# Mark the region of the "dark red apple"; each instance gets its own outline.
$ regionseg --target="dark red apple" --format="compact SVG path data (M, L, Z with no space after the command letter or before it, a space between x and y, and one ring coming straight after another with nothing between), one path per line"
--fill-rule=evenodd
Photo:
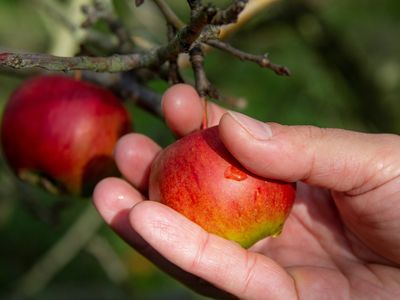
M6 160L20 178L31 181L36 181L63 192L77 195L90 193L97 181L106 176L115 174L116 170L112 154L117 139L131 128L129 117L121 102L108 90L90 83L63 76L41 76L27 81L14 91L6 105L2 121L1 136L2 145Z
M158 155L152 165L150 177L149 195L151 200L156 200L171 207L202 227L209 232L237 242L244 247L249 247L259 240L267 236L279 234L293 204L295 196L295 184L265 179L257 176L244 169L236 159L225 148L219 137L218 127L212 127L208 129L196 132L181 139L169 146Z

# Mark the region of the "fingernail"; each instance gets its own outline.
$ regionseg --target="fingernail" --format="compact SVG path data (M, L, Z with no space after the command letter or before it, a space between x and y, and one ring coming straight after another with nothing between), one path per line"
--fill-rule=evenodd
M231 111L228 111L228 114L244 129L251 135L256 139L261 140L267 140L271 138L272 136L272 132L271 127L267 124L263 122L259 121L240 113Z

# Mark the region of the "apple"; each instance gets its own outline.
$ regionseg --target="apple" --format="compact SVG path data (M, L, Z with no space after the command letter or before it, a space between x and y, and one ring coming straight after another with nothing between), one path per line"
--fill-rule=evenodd
M194 132L170 145L158 154L151 167L149 186L149 198L160 202L176 210L209 232L238 243L246 249L259 240L271 235L275 236L279 234L294 202L296 190L295 184L262 178L246 170L227 150L220 139L218 126Z
M48 75L33 78L25 82L13 92L6 105L3 116L1 131L1 139L4 155L13 171L22 179L39 184L52 191L77 195L88 195L99 180L107 176L118 174L112 156L113 150L117 140L120 136L130 131L131 123L127 112L119 100L109 91L93 84L64 76Z

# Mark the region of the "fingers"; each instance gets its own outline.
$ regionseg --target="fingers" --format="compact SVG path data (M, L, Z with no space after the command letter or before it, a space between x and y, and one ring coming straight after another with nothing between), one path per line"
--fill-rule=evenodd
M148 185L148 181L151 164L155 156L162 149L156 143L144 135L132 133L134 134L128 134L122 137L117 143L114 154L117 166L125 178L142 192L146 192Z
M132 133L124 136L117 143L114 154L117 166L126 179L142 192L146 192L148 185L148 181L151 164L155 156L161 149L156 143L149 138L140 134ZM200 128L202 120L203 103L194 88L189 85L183 84L179 84L173 86L164 93L163 100L163 108L167 124L177 135L182 136ZM215 104L210 103L207 105L209 126L217 125L225 110Z
M190 273L186 272L166 259L145 241L135 230L130 224L129 215L132 208L140 202L151 202L149 201L143 201L141 194L125 181L118 178L108 178L101 181L96 187L93 196L93 201L95 206L99 213L108 225L123 239L140 253L159 267L163 271L191 287L194 290L203 295L220 299L232 299L231 295L216 288L207 282L202 280Z
M156 155L161 149L156 143L149 138L140 134L132 133L124 136L117 143L114 154L117 166L126 179L142 192L146 192L148 185L148 181L151 163ZM185 84L177 84L168 89L163 96L163 109L167 123L174 132L179 135L184 135L200 128L203 117L203 103L196 91L192 86ZM217 125L225 110L211 102L207 107L208 111L209 126Z
M295 299L295 289L293 280L282 268L269 258L246 250L231 242L207 233L195 224L189 221L183 216L169 208L156 202L147 201L138 204L131 210L130 219L132 226L153 248L170 261L184 270L198 276L220 288L242 299Z
M129 223L129 212L133 206L143 200L142 195L125 181L118 178L106 178L97 184L93 194L93 201L96 208L106 223L119 235L130 244L133 246L142 248L147 246L143 239L133 230Z
M393 168L394 162L399 156L400 139L393 135L374 135L336 129L325 129L309 126L284 126L277 124L266 124L255 120L242 114L230 112L222 117L220 124L220 137L230 152L248 169L258 175L268 178L279 179L287 181L303 181L341 192L358 193L363 193L385 182L397 174L399 168Z
M185 135L199 129L202 123L203 117L204 104L195 90L192 86L185 84L177 84L168 89L163 96L162 106L167 125L171 128L171 130L179 136ZM221 117L225 111L224 109L213 103L208 103L207 107L208 115L208 126L213 126L218 124Z

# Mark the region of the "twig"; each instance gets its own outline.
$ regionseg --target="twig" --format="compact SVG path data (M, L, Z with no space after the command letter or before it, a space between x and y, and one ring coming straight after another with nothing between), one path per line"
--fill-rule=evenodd
M191 10L191 11L195 11L201 8L202 4L202 1L200 0L187 0L188 3Z
M118 73L96 73L89 71L82 72L83 79L105 87L111 89L122 98L132 101L139 106L155 116L162 118L161 99L161 95L153 91L142 84L143 81L147 81L150 76L156 76L151 74L146 75L141 73L145 73L146 69L141 69L140 72L135 72L135 74L127 73L120 74ZM52 73L43 71L40 69L31 69L27 70L6 68L0 67L0 75L4 75L23 79L35 76L43 75ZM148 78L142 79L147 76Z
M206 97L206 96L218 99L219 96L216 90L212 85L208 79L206 73L204 69L204 55L201 49L200 45L199 45L192 48L190 52L190 58L192 66L194 72L196 89L201 97Z
M179 67L176 59L169 61L168 72L168 84L172 85L180 83L183 83L184 81L180 73Z
M222 40L227 38L236 31L258 14L262 12L269 6L270 6L279 0L249 0L246 6L241 13L240 13L236 22L225 26L221 26L219 29L219 35L218 39ZM178 65L182 68L185 68L191 64L187 58L181 58ZM213 48L206 46L202 50L206 53ZM187 1L190 2L202 2L200 1Z
M268 68L275 72L277 75L281 75L290 76L290 72L287 67L275 64L270 61L267 54L263 55L256 55L244 52L228 44L216 39L212 39L205 42L209 45L229 53L233 55L241 60L245 61L249 61L257 63L260 66L264 68Z
M35 7L43 17L44 24L50 37L50 46L48 50L49 54L64 56L71 56L75 54L78 49L79 42L84 38L85 34L78 26L81 15L77 8L86 0L71 0L67 2L61 3L61 1L41 0L34 0Z
M231 107L236 110L241 110L245 109L248 105L248 101L246 98L240 97L235 97L227 95L220 95L220 99L219 100L227 107Z
M0 64L3 65L18 69L39 67L51 71L64 71L64 72L72 70L93 70L99 72L116 72L129 70L145 66L153 59L155 55L146 54L116 55L108 57L90 57L86 56L70 57L62 57L45 54L17 53L2 53L0 56Z
M163 119L163 115L161 107L161 95L144 86L137 81L134 74L125 73L122 76L121 80L117 81L115 85L112 88L124 98L129 99L135 103L142 108L146 110L154 115Z
M249 0L236 0L227 8L223 10L221 10L216 14L211 23L213 25L224 25L231 24L236 22L240 13L244 10L248 1Z
M190 24L181 28L183 24L164 0L154 0L157 4L167 20L169 29L168 43L144 53L123 54L104 57L83 56L79 57L59 57L42 54L29 54L7 53L0 54L0 66L10 66L14 68L28 68L37 67L53 71L85 70L103 72L104 76L96 75L91 75L93 81L104 81L100 84L110 87L119 93L122 97L131 99L137 104L157 116L162 116L160 104L161 97L144 86L139 74L128 73L111 75L107 72L123 72L135 69L135 73L147 69L147 73L158 72L160 76L171 84L184 81L179 72L179 66L176 59L180 53L191 52L192 65L195 72L197 88L200 94L220 100L220 96L208 80L203 65L203 42L228 52L244 60L254 61L263 67L269 68L280 74L288 75L288 70L284 67L271 63L266 56L259 56L243 52L229 45L217 40L220 26L209 26L213 22L220 25L240 20L245 12L241 13L247 2L243 0L238 0L223 10L218 10L211 6L204 6L201 1L188 1L191 8L191 19ZM105 20L111 28L114 17L100 7L100 11L92 16L92 12L87 12L92 23L99 18ZM273 0L258 0L264 4ZM124 33L120 38L120 42L127 37ZM104 77L111 81L105 83ZM118 25L112 31L118 31ZM248 6L255 2L250 0ZM175 27L181 27L178 31ZM99 80L99 76L104 78Z
M82 73L84 79L103 86L112 90L123 99L126 99L133 102L142 108L154 115L161 118L162 117L161 100L161 95L144 86L139 77L139 73L126 72L121 74L117 73L97 73L86 71Z
M84 28L87 28L93 25L98 21L103 21L109 28L112 33L117 37L119 44L119 53L127 53L131 51L134 47L131 35L127 29L115 16L111 11L106 9L101 3L95 2L93 6L86 5L81 8L82 12L86 15L86 20L80 25Z
M59 241L54 244L17 283L16 290L26 296L33 296L42 290L62 268L70 262L76 255L79 251L83 249L98 230L103 223L103 222L90 202L85 210Z
M163 0L153 0L155 4L156 4L166 20L177 29L182 29L185 25L185 24L175 13L168 4L168 3Z
M110 280L116 284L121 285L127 281L129 275L127 269L120 259L115 251L110 244L105 238L98 234L90 240L85 249L87 251L94 256L102 267L105 272Z
M33 3L38 6L42 8L44 12L54 20L55 20L61 24L71 32L78 30L78 28L69 18L65 17L65 13L63 13L63 9L65 9L57 2L59 1L41 0L34 0Z
M108 57L90 57L86 56L70 57L61 57L44 54L0 53L0 65L4 65L15 68L27 68L38 67L54 71L86 70L90 70L98 72L116 72L127 71L139 68L146 67L160 66L171 57L175 56L182 52L186 52L199 36L205 26L209 23L216 13L215 9L208 6L201 9L192 19L190 24L181 29L171 41L165 45L152 50L146 53L138 54L138 53L122 55L115 55Z
M190 54L190 59L194 73L196 90L201 97L205 97L207 94L209 83L203 64L204 58L200 46L196 46L191 49Z
M48 26L50 30L49 32L53 35L54 44L50 53L59 53L61 48L63 53L71 53L71 55L75 53L77 49L75 48L75 41L83 41L83 44L93 44L100 49L109 52L114 50L117 48L118 44L106 34L99 31L89 30L84 31L78 26L79 20L70 20L74 18L66 18L65 10L69 9L70 11L72 6L79 6L81 1L75 1L76 3L70 2L69 7L63 6L57 1L43 0L34 0L34 4L37 5L41 12L43 12L54 21L59 26L55 29L53 23ZM71 46L71 39L74 41ZM66 33L63 29L67 29ZM87 7L84 4L83 7ZM70 45L67 48L66 45ZM69 51L65 50L69 48Z
M171 85L184 82L184 81L180 73L178 62L178 55L174 56L169 59L168 70L168 77L167 75L168 83ZM168 39L171 40L175 36L176 32L176 28L172 24L168 23L167 25L168 33Z

